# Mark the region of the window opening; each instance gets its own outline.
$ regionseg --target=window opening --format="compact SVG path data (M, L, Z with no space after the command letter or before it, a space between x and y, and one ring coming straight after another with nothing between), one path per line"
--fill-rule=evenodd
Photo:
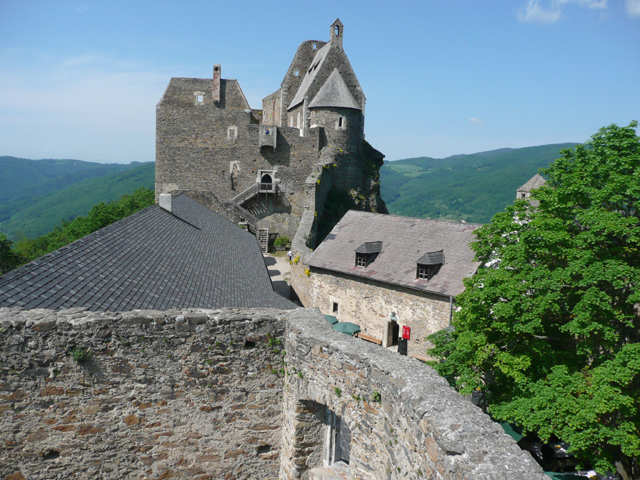
M334 28L335 35L338 36L340 35L340 29L338 25L337 24Z
M227 130L227 139L230 140L235 140L237 137L237 126L229 126Z
M338 313L338 307L339 307L337 302L333 302L332 307L332 312L334 313Z
M204 98L204 94L200 93L201 92L198 92L194 93L195 97L195 103L198 105L203 104Z
M260 186L260 190L263 191L272 191L273 183L272 178L269 174L265 174L261 176Z
M444 261L444 254L442 249L438 251L430 252L425 253L417 262L416 279L425 279L429 280L437 274Z
M369 255L367 254L360 253L356 253L356 266L365 267L367 267L370 262L369 261Z
M327 418L326 422L328 426L327 433L327 444L325 461L329 465L340 462L349 464L350 458L350 454L351 432L345 420L327 408Z

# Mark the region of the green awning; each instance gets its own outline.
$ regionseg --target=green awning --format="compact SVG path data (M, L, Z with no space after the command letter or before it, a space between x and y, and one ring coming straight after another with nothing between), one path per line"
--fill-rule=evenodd
M324 315L325 319L332 325L334 325L338 323L338 319L334 316L330 315Z
M351 322L340 322L333 325L333 329L339 332L352 336L361 331L360 326Z
M512 437L516 442L523 438L523 435L514 430L514 429L509 423L505 422L500 422L500 424L506 433Z
M553 472L545 471L544 473L552 479L555 480L584 480L585 477L568 472Z

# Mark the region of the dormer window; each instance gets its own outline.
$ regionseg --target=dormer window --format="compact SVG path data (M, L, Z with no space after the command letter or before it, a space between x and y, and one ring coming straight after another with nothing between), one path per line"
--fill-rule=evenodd
M373 242L366 242L361 245L356 249L355 254L355 264L357 267L361 267L365 268L374 261L380 252L382 248L382 241L375 241Z
M417 262L417 271L416 278L429 280L437 274L444 262L444 254L442 249L438 251L430 252L425 253Z

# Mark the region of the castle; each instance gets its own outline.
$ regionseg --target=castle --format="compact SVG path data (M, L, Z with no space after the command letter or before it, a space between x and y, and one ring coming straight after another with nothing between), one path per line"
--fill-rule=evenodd
M198 204L194 199L259 233L293 236L293 247L302 259L293 266L294 280L309 281L310 251L349 206L381 212L386 210L379 196L378 171L383 157L363 139L365 98L342 48L343 26L337 19L332 25L330 42L308 41L300 45L279 90L264 98L262 110L251 110L236 80L222 80L220 66L214 67L213 79L172 79L158 107L156 192L159 203L19 269L4 287L8 304L0 304L0 430L4 433L0 459L0 477L7 480L84 478L186 479L417 480L546 478L537 463L480 409L456 393L436 372L417 361L333 331L323 316L313 310L296 308L262 288L269 279L257 268L255 257L264 268L255 240ZM204 283L215 297L202 299L215 308L202 308L196 286ZM47 285L55 275L67 278L66 287ZM94 309L81 302L84 298L95 298ZM166 301L170 291L176 302Z
M157 108L156 169L156 195L184 192L235 222L245 224L253 232L261 231L264 239L280 236L303 238L303 243L312 247L326 234L348 208L387 213L380 196L378 171L384 157L364 139L364 117L366 98L343 48L344 27L338 18L331 26L329 42L310 40L300 44L278 90L263 99L261 110L251 108L237 80L223 79L221 65L214 65L212 79L172 78Z

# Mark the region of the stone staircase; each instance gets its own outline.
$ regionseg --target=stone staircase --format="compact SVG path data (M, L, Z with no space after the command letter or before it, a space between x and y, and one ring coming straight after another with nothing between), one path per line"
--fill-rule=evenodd
M268 228L258 228L257 237L261 250L263 254L268 252L269 236L269 232Z
M259 184L255 183L243 191L238 194L229 201L232 203L239 206L259 193Z

